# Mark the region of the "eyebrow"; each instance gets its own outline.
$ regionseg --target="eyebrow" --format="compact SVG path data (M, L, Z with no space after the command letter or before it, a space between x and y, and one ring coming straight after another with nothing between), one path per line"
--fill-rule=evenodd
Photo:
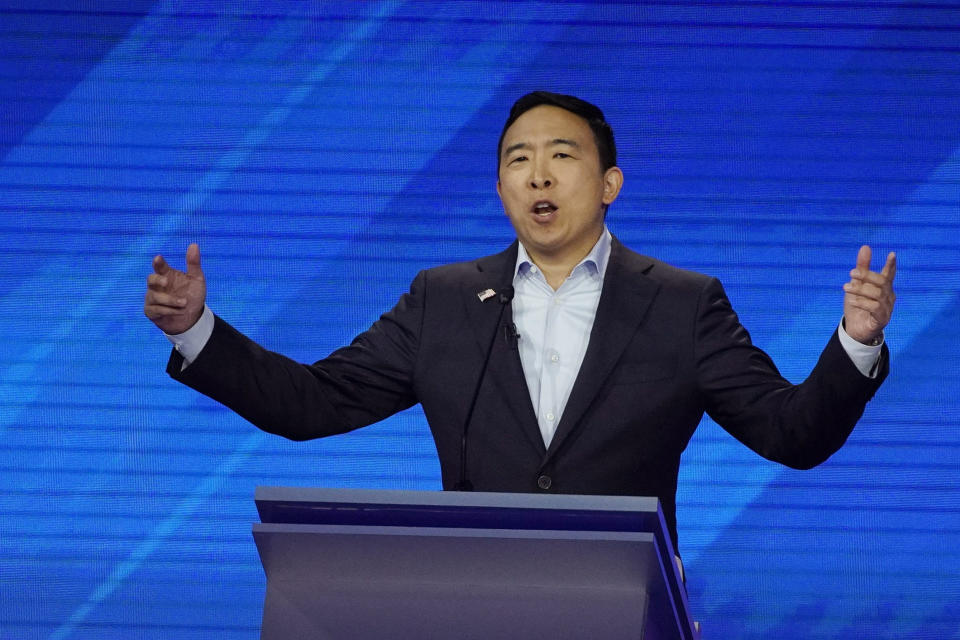
M561 138L556 138L550 141L550 146L563 145L571 146L571 147L579 149L580 147L579 143L574 140ZM517 150L530 148L531 144L524 142L520 142L509 146L502 152L504 157Z

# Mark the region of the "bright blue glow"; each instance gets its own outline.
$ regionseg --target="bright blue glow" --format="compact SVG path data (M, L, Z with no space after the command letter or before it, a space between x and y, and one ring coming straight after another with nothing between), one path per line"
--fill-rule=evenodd
M636 250L721 277L746 326L789 378L802 379L840 318L840 286L861 242L899 253L898 307L887 337L893 352L893 371L844 449L818 469L798 473L759 459L707 420L685 454L677 511L694 612L713 638L943 638L960 609L960 490L955 479L960 450L960 360L955 338L960 319L960 11L950 4L828 3L551 3L547 2L305 3L262 0L254 3L107 2L85 13L42 3L0 12L0 324L0 628L3 638L256 638L264 582L250 532L255 484L437 489L439 482L432 441L417 408L346 437L295 444L262 434L214 403L174 384L163 372L168 345L140 312L145 275L156 252L181 265L188 242L200 242L214 309L258 341L301 360L317 359L345 342L389 308L420 268L498 251L513 237L495 194L495 141L512 100L537 87L574 93L600 104L615 128L626 185L609 218L612 231Z

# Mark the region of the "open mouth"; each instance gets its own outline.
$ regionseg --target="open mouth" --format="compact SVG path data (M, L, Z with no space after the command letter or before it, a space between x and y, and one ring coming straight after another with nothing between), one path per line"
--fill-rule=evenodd
M546 200L536 201L531 209L531 212L539 216L544 217L548 216L557 210L557 206L551 202Z

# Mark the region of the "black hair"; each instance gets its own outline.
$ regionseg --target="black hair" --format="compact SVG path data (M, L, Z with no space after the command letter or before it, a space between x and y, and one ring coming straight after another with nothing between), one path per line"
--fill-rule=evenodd
M616 165L616 148L612 129L607 122L601 109L590 103L574 96L542 91L534 91L521 97L513 104L506 122L503 127L498 143L497 152L497 164L499 173L503 140L508 129L518 118L528 111L538 106L547 105L558 107L568 111L584 119L592 130L598 151L602 172Z

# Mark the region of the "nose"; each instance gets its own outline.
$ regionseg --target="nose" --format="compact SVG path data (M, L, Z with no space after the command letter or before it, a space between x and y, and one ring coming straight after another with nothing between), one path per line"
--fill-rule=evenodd
M543 178L535 177L530 181L530 186L534 189L548 188L552 185L552 181L548 178Z
M530 184L531 188L538 190L551 187L555 180L550 173L546 163L540 162L533 162L532 165L533 170L530 180Z

